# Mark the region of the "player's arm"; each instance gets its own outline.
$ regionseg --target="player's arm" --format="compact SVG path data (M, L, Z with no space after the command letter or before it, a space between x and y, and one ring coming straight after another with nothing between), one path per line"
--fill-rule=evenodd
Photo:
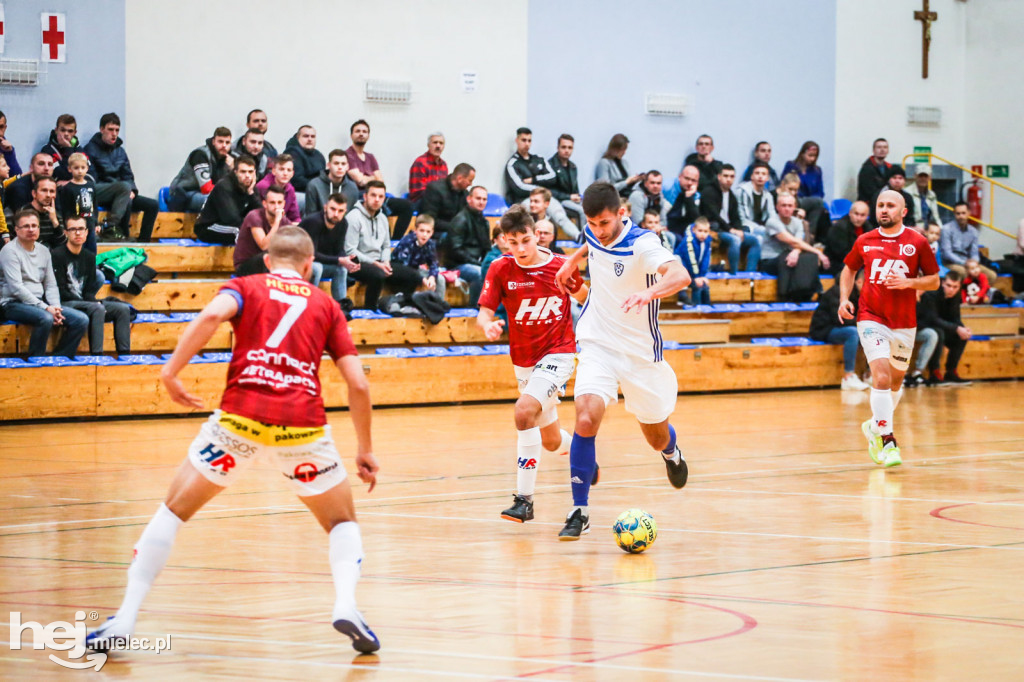
M622 308L628 313L634 306L638 313L645 306L655 299L671 295L679 292L691 283L691 277L681 263L673 257L672 260L664 262L656 270L661 277L653 284L644 290L632 295L622 304Z
M356 432L357 444L357 453L356 458L357 474L362 481L369 484L368 492L372 492L376 483L376 476L379 466L372 452L371 431L371 422L372 408L369 384L357 355L342 355L335 362L347 385L350 416Z
M930 275L924 275L919 277L909 278L900 273L895 273L891 271L884 282L885 286L890 289L912 289L924 291L939 289L940 279L937 272Z
M589 287L585 284L581 284L579 288L574 292L569 293L577 302L581 304L585 302L589 294Z
M557 272L555 276L555 282L561 293L567 293L569 289L568 284L569 280L577 276L579 271L579 264L587 254L589 245L585 244L573 253L569 256Z
M476 321L477 325L482 329L486 337L490 341L495 341L500 338L505 324L503 320L499 319L495 319L495 311L485 306L481 306Z
M238 301L230 294L218 294L188 325L182 334L170 359L166 362L161 371L161 380L173 400L184 406L200 409L204 406L200 398L188 393L177 376L182 369L189 364L190 359L202 350L222 323L231 319L238 313Z
M855 312L855 308L849 298L853 288L856 276L854 272L848 265L844 265L839 281L840 300L838 312L839 319L841 324L845 320L853 319Z

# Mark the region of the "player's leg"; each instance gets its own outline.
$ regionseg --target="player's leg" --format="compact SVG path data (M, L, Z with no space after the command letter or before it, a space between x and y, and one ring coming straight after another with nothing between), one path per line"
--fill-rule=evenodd
M888 382L892 405L888 427L888 433L881 432L882 446L879 457L886 467L899 466L902 462L901 453L894 434L894 412L903 395L903 380L908 369L916 332L913 328L892 330L891 353L888 370Z
M857 323L857 328L863 350L870 368L872 379L872 387L870 393L870 403L873 416L861 424L862 432L867 440L869 455L875 463L883 463L881 452L883 445L883 435L892 433L893 402L891 389L892 383L891 347L892 331L883 325L872 321L862 321Z
M525 393L515 403L515 423L517 431L516 466L516 489L512 506L502 511L501 517L507 520L523 523L534 518L534 508L533 497L536 485L537 471L541 457L543 438L538 422L545 409L540 401L532 395Z
M676 432L668 420L675 408L678 397L678 381L674 370L664 361L655 362L635 361L619 376L626 410L635 416L649 445L659 452L664 460L669 481L677 489L685 486L688 476L688 466L677 443Z

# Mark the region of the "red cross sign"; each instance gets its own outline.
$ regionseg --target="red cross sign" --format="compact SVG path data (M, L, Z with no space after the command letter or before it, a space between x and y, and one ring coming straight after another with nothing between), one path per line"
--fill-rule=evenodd
M42 43L41 62L57 62L62 63L66 62L65 14L61 13L41 13Z

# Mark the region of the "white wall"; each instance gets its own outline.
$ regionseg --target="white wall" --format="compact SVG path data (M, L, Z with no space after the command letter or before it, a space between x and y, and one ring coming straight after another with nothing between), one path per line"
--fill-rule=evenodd
M931 9L939 14L932 26L929 79L921 79L921 23L913 19L914 10L921 10L921 3L886 0L837 0L836 25L836 125L835 178L837 195L855 199L857 171L870 154L874 138L885 137L890 141L889 161L897 163L916 146L931 146L934 153L958 162L965 162L966 99L964 95L966 5L959 0L931 0ZM942 108L942 125L937 129L909 127L906 122L907 106L936 106ZM967 5L984 4L985 0Z
M509 134L526 118L526 0L481 0L474 3L440 0L428 2L311 0L277 3L266 0L179 0L173 3L130 0L127 4L127 112L135 150L146 140L145 154L136 151L132 158L141 189L153 193L172 179L190 150L202 143L219 124L228 126L237 134L243 132L246 111L259 106L269 114L268 138L280 151L301 123L316 126L320 151L349 147L349 124L365 117L372 127L368 150L377 156L391 192L402 193L407 187L409 165L425 150L428 133L440 129L447 137L446 159L450 167L465 160L478 168L478 181L500 192L501 172L509 151ZM414 92L412 104L403 107L366 104L361 93L365 78L411 80ZM479 72L478 91L471 94L462 92L458 74L467 69Z

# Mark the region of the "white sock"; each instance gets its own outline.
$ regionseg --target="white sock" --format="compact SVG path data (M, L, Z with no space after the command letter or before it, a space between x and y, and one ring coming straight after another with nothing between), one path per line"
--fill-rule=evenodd
M111 630L110 635L127 635L132 633L139 610L154 581L168 560L177 532L184 522L175 515L165 504L161 504L134 547L135 555L128 571L128 580L122 604L116 615L117 626L116 631Z
M881 435L891 435L893 431L892 423L894 407L893 402L893 393L889 390L882 390L871 388L870 400L876 432Z
M338 523L329 533L329 561L336 593L336 600L333 613L333 620L350 615L350 611L356 609L355 590L360 575L363 556L363 549L359 527L355 521Z
M895 410L903 396L903 387L902 384L898 391L891 391L893 404L893 409Z
M560 430L561 438L561 443L553 450L547 450L545 447L545 451L554 454L567 454L571 445L572 436L566 430L562 429Z
M534 493L537 475L537 467L541 458L542 446L542 439L539 426L518 431L517 454L517 493L531 500Z

